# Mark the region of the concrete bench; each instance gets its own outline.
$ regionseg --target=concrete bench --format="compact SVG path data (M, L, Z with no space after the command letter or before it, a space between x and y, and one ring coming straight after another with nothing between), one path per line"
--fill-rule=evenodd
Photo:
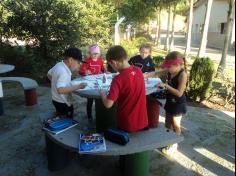
M0 77L0 82L4 83L5 82L18 82L23 86L25 97L25 102L26 106L32 106L36 104L37 104L37 96L36 89L38 86L38 85L36 81L29 78L21 77Z
M182 136L178 136L172 132L167 132L163 124L161 124L159 128L155 128L140 132L130 134L130 141L127 145L123 146L116 144L106 140L106 145L107 149L106 152L98 153L94 153L91 155L116 156L120 156L122 168L125 176L147 176L149 172L149 151L183 141L184 138ZM45 134L46 138L46 142L48 162L48 167L50 171L61 169L67 165L68 158L66 155L66 151L71 151L78 152L79 138L79 134L83 132L75 127L57 135L53 135L48 133Z

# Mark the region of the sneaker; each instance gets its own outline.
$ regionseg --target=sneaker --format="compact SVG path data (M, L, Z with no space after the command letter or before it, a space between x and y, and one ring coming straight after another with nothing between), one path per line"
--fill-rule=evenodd
M162 149L161 152L166 155L170 155L176 152L178 147L178 146L177 142L176 144L170 145Z

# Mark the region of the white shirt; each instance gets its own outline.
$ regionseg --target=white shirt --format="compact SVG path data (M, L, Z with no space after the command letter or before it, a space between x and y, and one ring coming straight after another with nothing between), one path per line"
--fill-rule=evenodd
M49 70L48 73L52 77L51 82L51 87L52 99L57 102L61 103L65 103L69 106L73 105L72 104L72 95L71 93L67 94L59 94L57 90L58 88L69 87L71 86L71 78L72 74L70 70L66 64L62 61L62 62L57 63L54 67Z

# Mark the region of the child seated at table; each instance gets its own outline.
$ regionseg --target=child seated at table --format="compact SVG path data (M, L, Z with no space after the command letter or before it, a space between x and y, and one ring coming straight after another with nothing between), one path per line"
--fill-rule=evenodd
M155 64L154 64L151 56L152 48L150 44L142 44L139 49L140 55L137 55L131 58L129 61L130 64L133 65L140 67L142 71L145 78L147 78L154 77L155 75ZM151 94L146 96L147 100L147 109L149 121L149 127L158 127L159 119L160 106L158 101L154 98L155 94Z
M135 132L143 130L148 127L148 120L146 106L146 94L144 78L141 69L135 66L131 66L128 62L128 57L126 52L124 48L120 46L112 46L108 51L106 55L107 60L109 65L111 65L113 69L120 73L120 74L114 77L108 95L105 91L101 91L101 95L103 103L106 108L111 108L116 101L118 103L117 116L118 128L119 128L128 132Z
M152 77L155 75L155 64L153 62L151 55L152 49L150 44L142 44L139 49L140 55L137 55L133 57L129 60L129 64L132 65L134 65L140 67L143 73L145 78Z
M89 46L89 51L90 57L86 58L80 69L79 74L83 76L89 75L93 75L100 74L106 72L107 72L106 68L105 68L103 60L101 56L101 51L98 45L96 44ZM94 99L90 98L88 98L87 101L87 116L89 120L92 120L92 107Z
M71 86L71 80L72 72L77 70L80 66L82 61L82 55L81 51L77 48L69 48L64 51L64 58L62 62L57 63L54 67L49 70L47 75L49 79L51 82L52 102L56 109L56 112L58 116L64 116L68 117L73 118L73 114L74 110L72 103L72 97L71 93L76 90L85 88L86 84L82 83L78 85Z

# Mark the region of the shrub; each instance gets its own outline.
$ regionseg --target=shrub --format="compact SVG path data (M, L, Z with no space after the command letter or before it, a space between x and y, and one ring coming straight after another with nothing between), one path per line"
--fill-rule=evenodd
M156 67L159 68L161 64L162 62L163 64L164 58L163 56L154 56L153 59L153 61Z
M125 40L121 41L121 45L125 48L127 52L129 57L131 57L135 55L139 52L139 48L141 44L146 43L147 43L147 39L143 37L138 37L140 38L137 38L131 41L127 41Z
M45 80L48 69L54 64L55 64L56 60L55 58L48 58L50 57L45 58L40 55L37 50L37 48L31 48L27 46L13 46L6 44L2 44L0 47L0 57L2 62L6 64L10 64L15 66L15 71L8 73L14 76L23 76L32 78L37 80L38 81L43 81Z
M200 103L201 102L206 99L209 95L211 91L212 87L213 78L214 78L216 72L214 63L209 59L211 58L196 58L196 59L193 64L190 73L190 75L188 87L188 95L190 99L196 101L199 99L200 99Z

